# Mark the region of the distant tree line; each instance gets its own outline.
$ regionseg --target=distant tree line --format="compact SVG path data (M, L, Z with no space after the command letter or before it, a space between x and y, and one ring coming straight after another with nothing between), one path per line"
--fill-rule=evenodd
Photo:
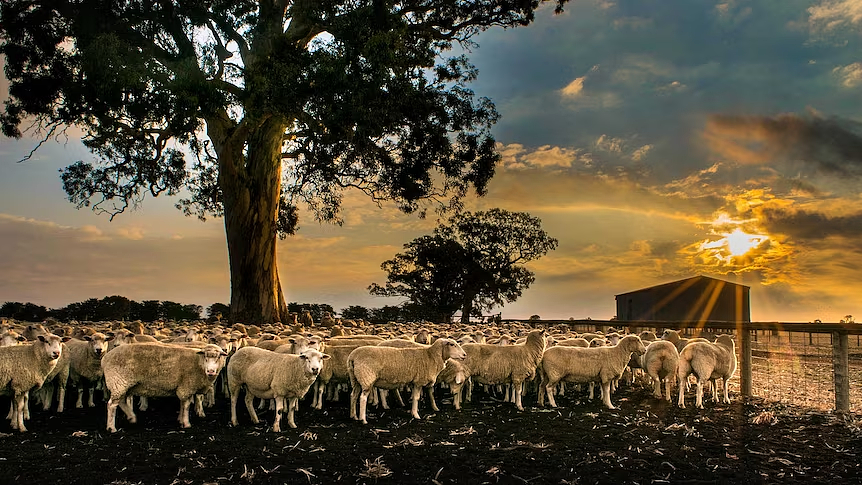
M64 307L56 309L49 309L43 306L32 303L6 302L0 307L0 317L12 318L25 321L42 321L50 317L62 321L68 321L72 320L85 321L132 320L153 321L158 319L175 320L190 320L199 319L203 308L199 305L178 303L170 301L148 300L138 302L119 295L105 297L101 299L91 298L85 301L72 303Z
M171 320L194 320L201 319L205 309L199 305L178 303L171 301L147 300L140 302L116 295L105 297L101 299L91 298L84 301L72 303L62 308L52 309L29 302L4 302L0 308L0 317L24 321L38 322L51 318L61 321L130 321L139 320L147 322L160 319ZM289 311L298 314L309 310L315 322L320 322L325 313L346 319L363 320L374 323L383 323L391 321L418 321L434 319L422 306L408 302L400 305L387 305L376 309L357 305L351 305L336 312L332 305L323 303L306 303L290 302L288 306ZM231 316L229 304L216 302L206 307L205 315L209 320L228 322Z

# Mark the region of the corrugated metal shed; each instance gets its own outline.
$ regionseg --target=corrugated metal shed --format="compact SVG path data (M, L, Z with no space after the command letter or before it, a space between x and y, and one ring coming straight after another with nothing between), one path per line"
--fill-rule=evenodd
M750 287L735 283L704 276L696 276L685 279L616 295L617 319L631 321L734 321L750 322Z

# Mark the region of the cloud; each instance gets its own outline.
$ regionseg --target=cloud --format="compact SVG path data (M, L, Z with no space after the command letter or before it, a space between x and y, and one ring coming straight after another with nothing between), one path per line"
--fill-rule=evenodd
M822 172L842 177L862 177L862 137L854 131L859 128L856 123L836 118L823 118L815 114L805 118L795 114L782 114L775 116L715 115L709 117L703 137L708 147L718 156L743 164L767 164L779 162L787 163L799 161L814 167Z
M814 30L833 30L848 24L854 25L862 22L862 1L856 0L823 0L819 4L809 7L807 11L809 15L809 22Z
M844 66L839 66L833 69L833 74L837 76L841 80L841 84L845 87L849 88L853 88L862 83L862 63L857 62Z
M848 215L836 216L831 216L821 213L802 210L792 210L775 208L762 211L763 221L770 231L782 233L799 240L813 240L820 241L829 237L838 236L848 238L857 238L862 236L862 212Z
M561 94L562 96L571 98L580 96L582 94L584 82L587 76L583 76L576 78L561 90Z

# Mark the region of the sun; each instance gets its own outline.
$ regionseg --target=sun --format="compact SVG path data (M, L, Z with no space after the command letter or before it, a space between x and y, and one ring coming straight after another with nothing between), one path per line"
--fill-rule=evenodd
M723 234L724 238L718 241L727 249L731 256L741 256L747 253L751 250L759 246L765 241L769 239L767 236L749 234L738 228L729 233Z

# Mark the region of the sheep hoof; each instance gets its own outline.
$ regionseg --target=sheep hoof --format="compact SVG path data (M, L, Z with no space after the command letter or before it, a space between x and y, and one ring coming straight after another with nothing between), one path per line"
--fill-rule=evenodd
M117 429L116 428L108 427L107 430L108 431L111 433L116 433L117 431Z

